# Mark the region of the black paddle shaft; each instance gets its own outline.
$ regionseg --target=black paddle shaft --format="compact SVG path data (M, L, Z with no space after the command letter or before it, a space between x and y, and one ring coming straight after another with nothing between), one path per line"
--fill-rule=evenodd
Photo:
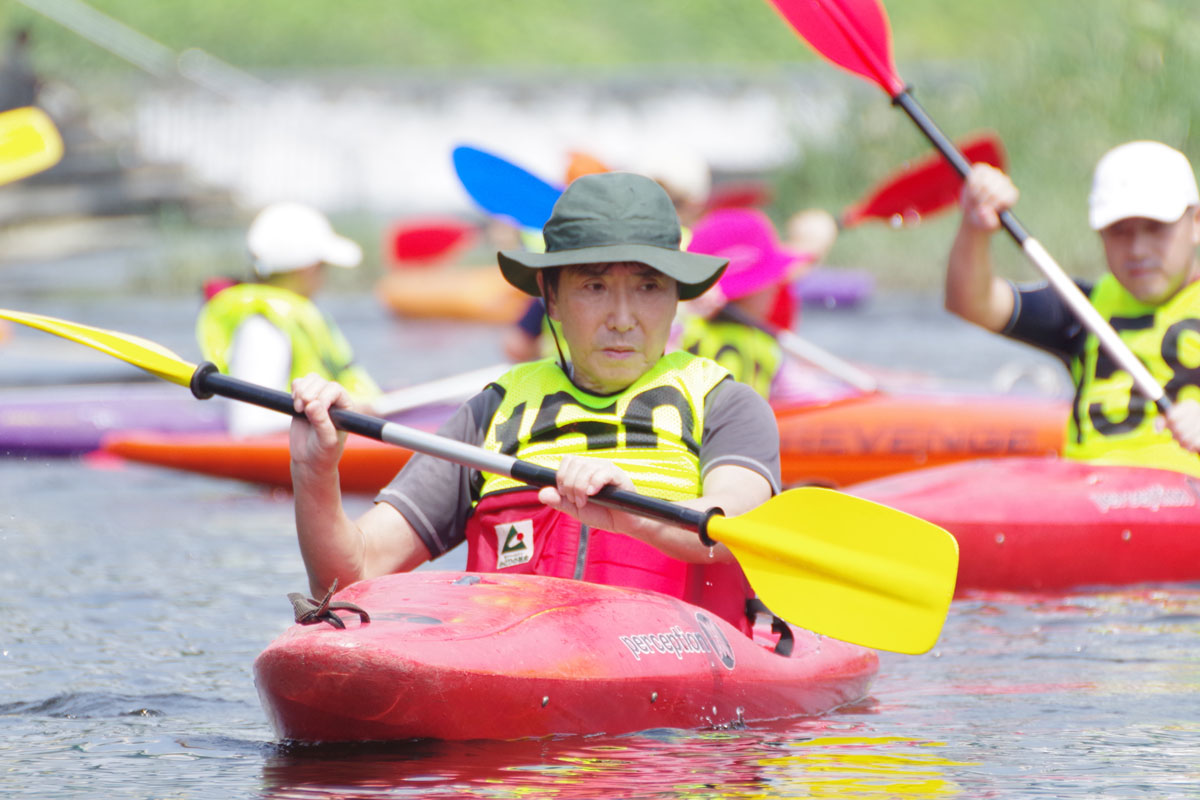
M556 472L552 469L486 450L435 434L411 428L376 417L340 408L331 408L329 414L336 428L344 431L442 458L475 469L503 474L534 486L557 486ZM647 516L697 532L704 544L711 547L717 543L707 535L707 525L710 518L723 512L715 508L704 512L608 485L590 500L601 505ZM210 362L205 362L196 369L191 378L190 389L198 399L207 399L215 395L246 402L292 416L303 416L295 408L292 396L285 392L268 388L223 374Z
M950 164L961 177L965 179L971 171L973 166L950 139L945 135L910 92L906 89L892 98L893 104L901 108L913 121L927 138ZM1009 209L1000 213L1001 224L1019 245L1023 245L1030 235Z

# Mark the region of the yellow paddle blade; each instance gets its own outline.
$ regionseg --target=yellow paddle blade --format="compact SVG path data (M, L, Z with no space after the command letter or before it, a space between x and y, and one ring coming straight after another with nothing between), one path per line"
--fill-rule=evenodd
M197 366L189 363L167 348L143 338L76 323L51 317L0 308L0 317L80 343L129 363L165 380L188 387Z
M886 506L823 488L803 488L786 491L751 511L737 517L713 517L708 524L708 535L731 549L760 598L778 616L842 640L886 650L912 654L927 652L936 642L954 592L958 562L958 542L941 527Z
M12 182L51 167L61 159L63 152L63 143L58 131L51 119L40 109L33 107L24 107L0 113L0 185Z

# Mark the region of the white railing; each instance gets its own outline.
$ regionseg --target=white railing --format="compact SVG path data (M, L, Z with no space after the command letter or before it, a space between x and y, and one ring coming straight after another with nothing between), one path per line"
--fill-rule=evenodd
M553 182L562 181L571 150L587 152L614 168L635 169L646 151L688 150L705 159L717 171L758 173L796 159L798 143L833 136L846 111L844 99L788 83L729 83L716 89L701 82L668 84L646 80L617 90L601 81L544 85L534 81L519 85L433 78L423 90L411 91L347 84L331 88L297 80L272 82L276 89L244 103L202 92L152 91L137 101L135 133L142 158L184 163L203 179L231 189L239 200L251 206L286 198L310 202L332 211L359 207L394 213L473 210L454 174L449 154L456 145L470 144L490 150Z

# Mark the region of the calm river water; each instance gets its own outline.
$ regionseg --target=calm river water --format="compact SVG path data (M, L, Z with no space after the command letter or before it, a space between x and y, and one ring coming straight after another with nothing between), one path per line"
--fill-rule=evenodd
M637 735L507 743L401 743L367 748L289 749L275 742L251 682L251 660L292 619L286 593L306 589L287 495L232 482L89 459L0 459L0 616L0 788L5 797L67 798L549 798L842 797L869 798L1200 798L1200 585L1050 597L989 597L956 601L936 650L919 657L885 654L869 699L824 718L726 731L654 731ZM1042 369L1046 361L950 320L932 297L903 296L853 311L809 311L802 332L850 359L987 385L1002 363ZM495 331L477 326L396 321L367 296L330 301L369 368L393 386L499 361ZM116 297L66 302L29 297L2 304L136 333L196 358L190 334L195 301ZM35 332L13 331L0 349L0 383L130 376L103 358Z

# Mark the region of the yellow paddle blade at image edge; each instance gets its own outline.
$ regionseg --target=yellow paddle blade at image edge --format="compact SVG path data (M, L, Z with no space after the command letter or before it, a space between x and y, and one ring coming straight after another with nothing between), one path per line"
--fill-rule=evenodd
M62 139L50 118L42 110L32 107L24 107L0 113L0 185L12 182L49 168L61 159L63 152Z
M774 613L802 627L846 641L895 652L914 654L926 652L937 642L954 591L958 562L958 544L950 534L936 525L888 507L827 489L805 488L787 491L745 514L729 518L715 517L709 522L708 535L731 549L758 595Z
M176 354L163 346L142 338L46 316L4 309L0 309L0 317L80 343L134 365L158 377L183 386L188 386L197 366L184 361Z

